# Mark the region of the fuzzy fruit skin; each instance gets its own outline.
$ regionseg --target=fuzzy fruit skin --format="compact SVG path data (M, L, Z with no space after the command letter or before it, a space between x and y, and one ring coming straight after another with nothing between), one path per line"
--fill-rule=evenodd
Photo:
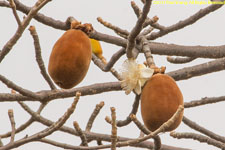
M50 56L48 68L48 71L54 82L60 87L66 89L72 88L73 87L81 82L85 76L88 70L90 63L92 55L91 44L89 39L87 35L83 32L79 30L71 29L67 31L58 39L53 48Z
M167 75L163 74L155 74L149 79L143 89L141 96L141 110L142 118L146 127L151 131L155 131L157 129L164 123L170 119L177 110L179 105L183 105L183 97L181 92L174 79ZM171 131L177 128L181 122L183 117L183 112L182 112L178 120L166 131Z

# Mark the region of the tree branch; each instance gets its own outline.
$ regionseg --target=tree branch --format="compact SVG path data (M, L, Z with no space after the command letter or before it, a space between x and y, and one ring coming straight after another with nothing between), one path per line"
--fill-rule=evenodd
M106 83L101 83L93 84L88 86L84 86L79 88L67 89L68 90L62 89L52 91L50 90L41 91L37 92L38 97L37 99L26 96L20 95L21 94L16 94L0 93L0 102L9 101L13 102L14 101L36 101L45 102L62 98L66 98L75 96L75 94L78 90L79 91L82 93L82 96L98 94L105 92L114 91L120 91L122 90L120 84L120 82L110 82Z
M12 129L10 143L13 143L15 138L15 129L16 131L15 127L15 123L14 114L12 109L9 109L8 112L8 114L10 121Z
M198 65L197 65L190 67L185 67L185 68L174 71L167 73L169 75L173 77L176 81L188 79L194 77L203 75L214 72L221 71L225 69L225 58L221 58L219 59L205 63Z
M213 139L214 139L223 143L225 143L225 137L223 137L212 132L207 129L205 129L205 128L190 120L186 117L184 115L183 120L183 122L188 126L193 129L200 132L201 133L202 133L208 136Z
M46 71L46 70L42 57L41 53L41 49L39 41L39 39L38 35L34 26L30 26L29 30L32 36L34 41L35 51L36 60L38 64L39 68L41 71L41 73L44 78L47 82L52 90L55 89L56 89L56 88L51 79L48 75Z
M174 31L179 30L185 27L194 23L205 16L218 9L222 7L224 5L218 4L211 4L211 5L203 9L200 9L198 12L184 20L180 21L177 23L168 27L164 28L164 29L157 32L153 32L150 36L147 37L148 40L153 40L155 39L163 36Z
M188 63L196 59L195 57L175 57L167 56L167 61L174 64L181 64Z
M211 104L219 102L221 102L225 101L225 96L222 96L218 97L207 97L203 98L200 100L194 100L189 102L185 102L184 105L185 108L189 108L193 107L200 106L207 104Z
M31 117L28 121L23 124L15 130L15 133L18 133L22 131L31 125L34 121L35 120ZM36 113L39 114L40 114L43 109L47 104L48 103L42 103L38 109ZM12 132L7 132L7 133L0 135L1 138L6 138L10 136L11 136Z
M125 120L118 120L117 122L117 126L120 127L128 125L132 120L131 120L130 116L131 114L135 114L135 116L138 110L140 98L140 95L136 95L135 98L132 108L131 112L130 113Z
M100 103L96 105L96 107L90 117L88 121L86 126L85 131L90 132L91 129L94 121L97 116L104 105L104 103L102 100Z
M150 10L152 0L146 0L146 3L144 5L141 16L138 19L135 26L134 27L131 31L128 37L128 41L126 49L128 59L129 58L133 58L133 56L132 51L135 46L135 40L139 33L141 32L143 24L146 18L148 13Z
M26 27L27 27L31 20L42 7L50 1L51 0L40 0L35 3L35 4L30 10L26 18L22 21L21 26L18 26L17 30L16 32L10 40L6 43L2 49L1 53L0 54L0 62L2 62L2 61L7 54L9 53L12 48L16 43L22 35ZM16 2L15 0L14 2Z
M131 119L135 124L143 133L147 135L151 133L151 131L150 131L143 125L141 123L136 117L134 114L131 114L130 117ZM157 134L154 138L153 136L154 142L154 148L152 149L156 150L160 150L161 146L161 140L159 136Z
M19 140L8 144L2 147L0 147L0 150L6 150L20 146L26 143L28 143L37 139L40 139L45 137L49 135L60 128L66 121L74 111L76 107L76 105L78 101L80 94L81 93L77 92L76 97L73 102L70 108L69 107L65 114L49 127L40 132L37 133L33 135ZM23 105L24 107L23 102L19 102L23 108ZM26 109L25 107L24 109Z
M189 133L187 132L183 133L171 132L170 135L175 138L180 139L184 138L185 139L191 139L196 140L200 142L206 143L210 145L212 145L219 148L224 149L225 149L225 144L210 138L205 136L193 133Z

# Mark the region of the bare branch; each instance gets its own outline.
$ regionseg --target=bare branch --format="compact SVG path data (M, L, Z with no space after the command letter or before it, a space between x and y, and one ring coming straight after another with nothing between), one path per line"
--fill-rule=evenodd
M111 144L112 142L111 146L111 150L116 150L117 136L117 132L116 119L116 115L115 108L113 107L111 107L111 114L112 122L111 126L112 124L111 138Z
M11 135L10 143L13 143L15 138L15 121L13 111L14 110L10 109L8 110L8 114L10 121L12 130Z
M66 149L81 150L89 150L102 149L107 148L109 147L104 147L104 145L96 146L89 147L79 146L75 146L71 145L58 142L55 142L55 141L44 138L37 141L45 143L55 146L60 147ZM160 149L163 150L191 150L189 149L179 148L167 146L164 146ZM144 142L143 141L140 145L143 143L149 143L146 141ZM145 147L151 149L153 148L151 147Z
M18 133L22 131L31 125L34 121L35 120L31 117L29 120L20 126L15 130L15 133ZM43 109L47 104L48 103L42 103L38 109L36 113L39 114L40 114ZM7 138L7 137L11 136L12 132L7 132L7 133L0 135L1 138Z
M90 35L90 38L97 39L95 40L103 41L107 43L115 44L115 45L124 47L124 49L127 45L127 40L122 38L113 36L98 32L99 31L94 30Z
M200 132L201 133L202 133L208 136L213 139L214 139L223 143L225 143L225 137L221 136L216 134L211 131L210 132L207 128L206 130L205 128L190 120L186 117L184 115L183 120L183 122L188 126L193 129Z
M52 90L55 89L56 89L56 88L52 81L48 75L46 71L46 70L41 54L41 49L39 41L39 38L35 28L35 26L31 26L30 25L29 30L32 36L34 41L35 51L36 60L38 64L39 68L41 71L41 73L44 78L47 82Z
M189 108L193 107L200 106L207 104L211 104L219 102L221 102L225 101L225 96L222 96L218 97L207 97L203 98L200 100L194 100L189 102L185 102L184 105L185 108Z
M51 0L40 0L35 3L35 4L30 10L26 18L22 21L21 26L18 26L17 30L16 32L10 40L6 43L2 49L1 53L0 54L0 62L2 62L2 61L7 54L9 53L12 48L16 43L22 35L26 27L27 27L31 20L42 7L50 1ZM16 2L15 0L14 2Z
M155 66L154 60L153 59L153 55L152 57L150 46L148 46L148 42L146 38L144 37L141 38L141 39L143 47L142 50L145 56L147 64L149 67L154 66Z
M66 90L56 90L53 92L49 91L45 91L39 92L37 98L34 98L24 96L17 94L0 94L0 101L27 101L25 100L34 101L41 101L43 102L51 100L60 98L64 98L74 96L75 91L80 91L83 93L83 97L85 95L91 95L109 91L120 91L121 89L120 82L110 82L108 83L96 84L79 88L77 88ZM169 75L175 79L177 81L191 78L193 77L202 75L218 71L224 70L225 68L225 58L221 58L213 61L190 67L188 67L174 71L167 73ZM0 75L0 80L2 81L3 79L6 83L11 85L11 82L8 82L8 80L4 80L6 78ZM42 99L38 99L38 98L40 98Z
M81 145L84 146L88 146L87 140L85 135L81 129L78 123L79 122L74 121L73 124L74 127L80 137L82 142Z
M99 94L103 92L116 91L120 91L122 90L120 84L120 82L109 82L107 83L99 83L87 86L84 86L79 88L67 89L68 90L62 89L57 90L59 89L53 91L49 90L41 91L37 92L38 96L38 98L42 98L41 99L37 99L17 94L0 93L0 102L8 101L12 102L13 101L34 101L47 102L51 100L54 100L62 98L66 98L75 96L75 94L78 90L79 91L82 93L82 96L90 95ZM1 74L0 76L0 81L1 79Z
M136 117L134 114L131 114L130 117L131 119L136 125L143 133L148 135L149 134L152 132L150 131L143 125L141 123ZM159 136L157 135L153 137L154 141L154 150L159 150L161 147L161 140Z
M86 126L86 127L85 131L89 131L89 133L91 129L94 121L97 116L104 105L104 101L101 101L100 103L96 105L96 107L90 117Z
M188 63L196 59L195 57L174 57L168 56L167 59L168 62L175 64L181 64Z
M48 128L31 136L27 137L11 143L6 145L2 147L0 147L0 150L6 150L17 147L26 143L28 143L37 139L40 139L47 136L51 134L55 131L59 129L66 121L74 111L76 107L76 105L78 101L80 94L78 91L76 94L76 97L73 102L70 108L68 108L67 112L60 118ZM23 106L23 102L18 102L22 105L20 106Z
M184 46L172 44L157 43L153 42L155 43L150 43L152 54L167 55L183 56L194 57L194 56L204 58L220 58L225 57L225 46ZM70 22L68 21L64 22L56 20L39 13L36 13L38 14L34 16L34 19L44 24L52 27L57 29L66 30L70 28ZM92 35L91 33L91 38L109 43L114 44L118 46L126 47L126 45L127 41L124 39L109 35L104 34L96 31L93 31ZM14 0L18 10L26 14L29 12L31 8L24 5L17 0ZM0 2L0 6L9 7L11 6L7 3L5 2ZM152 27L156 28L155 26ZM213 6L208 6L211 7Z
M37 139L37 141L48 144L58 147L66 149L77 149L77 150L81 147L79 146L75 146L67 144L54 141L49 139L43 138L41 139Z
M38 100L40 97L35 93L33 93L33 92L26 89L24 89L21 87L17 85L3 76L1 74L0 77L0 81L1 81L5 84L10 88L11 88L16 91L23 95L24 96L28 96L26 97L32 98Z
M180 45L172 44L161 43L149 42L149 46L151 47L151 52L154 54L162 55L177 56L184 56L200 58L221 58L225 57L225 45L217 46L184 46Z
M20 19L18 15L16 10L16 6L14 2L14 0L9 0L9 2L13 12L13 14L17 22L18 26L21 26L22 24Z
M136 114L138 110L140 98L140 95L136 95L135 98L132 109L130 113L125 120L118 120L117 122L117 126L120 127L128 125L131 121L130 115L132 114Z
M211 4L211 5L203 9L200 9L198 12L184 20L180 21L179 22L175 24L165 28L162 30L157 32L153 32L147 39L149 40L153 40L159 37L161 37L167 34L172 32L183 28L194 23L205 16L218 9L222 7L224 5L218 4Z
M184 106L179 106L175 114L166 122L162 125L156 130L148 135L142 138L136 138L138 139L123 142L119 142L117 143L117 147L129 146L135 144L139 143L148 139L152 138L162 132L165 132L176 120L182 112L184 108L182 107Z
M225 58L221 58L219 59L205 63L198 65L197 65L190 67L185 67L185 68L174 71L167 73L169 75L173 77L176 81L188 79L194 77L203 75L214 72L220 71L225 69Z
M106 69L107 65L104 64L96 55L92 53L92 60L96 66L97 66L103 71L109 71L107 70ZM113 68L111 66L110 71L118 80L122 80L122 78L121 78L119 73Z
M143 24L143 28L144 28L149 25L150 25L156 29L163 30L165 27L161 25L160 25L156 22L160 19L156 16L155 16L151 19L147 17L144 23ZM142 13L141 9L140 9L134 1L133 2L132 0L131 5L137 17L138 19Z
M146 0L146 3L144 5L141 16L138 19L135 26L134 27L128 37L128 41L126 49L127 57L129 58L133 58L133 56L132 51L135 46L135 40L139 33L141 32L143 24L146 18L148 13L150 10L150 8L152 0Z
M129 34L130 33L126 30L120 28L116 26L111 24L111 23L105 21L100 17L97 18L98 22L99 22L106 27L113 30L115 33L122 37L126 39Z
M215 140L205 136L193 133L189 133L187 132L183 133L171 132L170 135L175 138L182 139L182 138L187 139L191 139L196 140L200 142L206 143L210 145L212 145L219 148L224 149L225 149L225 144L221 142Z
M37 121L47 126L50 126L55 123L51 121L47 119L46 119L40 115L31 110L28 106L23 103L19 103L23 105L21 105L24 109L26 111ZM87 139L98 140L106 141L110 142L111 140L111 135L102 134L90 132L84 132L85 136L86 134ZM134 145L132 145L130 146L146 148L151 148L153 147L153 143L152 142L144 141L145 142L138 143ZM67 126L62 126L59 130L64 132L78 136L78 134L73 128L65 127ZM179 148L175 147L166 145L162 145L162 146L161 150L189 150L191 149L187 149ZM130 138L120 137L118 136L118 141L122 141L135 140ZM91 147L94 149L98 149L100 147ZM85 147L81 149L87 149L87 147ZM110 148L110 146L109 144L107 148ZM76 146L75 150L77 148ZM88 148L90 148L89 146ZM65 147L65 144L64 145Z
M104 68L104 71L109 71L119 59L119 58L125 54L126 53L124 48L122 48L114 54L112 56L109 62L108 62Z

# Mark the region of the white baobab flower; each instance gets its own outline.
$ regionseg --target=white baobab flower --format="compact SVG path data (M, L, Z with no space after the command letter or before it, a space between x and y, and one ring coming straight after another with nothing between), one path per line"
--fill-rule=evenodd
M127 59L127 61L126 59L122 65L121 73L121 77L124 79L121 82L121 86L123 90L124 90L127 95L133 90L139 95L141 92L141 88L145 83L153 74L155 70L147 67L143 64L138 64L135 59Z

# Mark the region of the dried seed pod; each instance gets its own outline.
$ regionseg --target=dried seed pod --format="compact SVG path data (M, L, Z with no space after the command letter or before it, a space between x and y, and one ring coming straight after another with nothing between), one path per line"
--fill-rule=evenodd
M51 53L49 61L48 70L49 73L53 80L59 87L67 89L71 88L80 83L84 78L88 70L92 56L91 45L89 38L83 31L74 29L69 29L71 30L66 31L58 40L55 44Z
M142 118L146 127L151 131L154 131L171 118L176 111L178 109L179 105L183 105L183 97L181 92L174 79L167 75L163 74L155 74L149 79L143 89L141 96L141 110ZM167 131L171 131L178 127L182 120L183 114L184 113L182 113L172 126Z

